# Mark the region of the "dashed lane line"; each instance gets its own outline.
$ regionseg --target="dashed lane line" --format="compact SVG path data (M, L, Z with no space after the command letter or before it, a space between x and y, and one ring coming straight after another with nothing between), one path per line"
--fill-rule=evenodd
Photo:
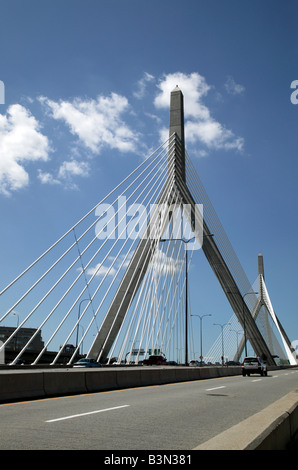
M206 389L206 391L210 391L215 390L226 388L226 386L218 386L220 387L209 388L211 389Z
M45 421L45 422L49 423L66 420L80 417L108 411L110 411L127 407L131 406L129 405L121 405L123 406L112 407L114 408L109 408L98 410L93 411L79 414L62 417Z

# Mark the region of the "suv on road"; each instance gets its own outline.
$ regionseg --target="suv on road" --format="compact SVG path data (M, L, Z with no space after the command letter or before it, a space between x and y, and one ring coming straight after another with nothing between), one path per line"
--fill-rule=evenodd
M251 373L258 373L262 376L267 376L267 367L266 365L260 357L256 357L252 356L254 357L245 357L242 363L242 375L244 376L248 375L249 377Z

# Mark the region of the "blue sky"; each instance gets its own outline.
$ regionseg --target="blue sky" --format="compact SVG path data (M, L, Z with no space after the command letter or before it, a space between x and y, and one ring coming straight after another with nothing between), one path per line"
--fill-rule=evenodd
M175 79L185 95L186 145L190 156L251 283L257 278L257 254L263 252L266 282L274 308L291 340L298 340L297 289L297 193L298 107L291 102L291 81L298 79L297 20L298 6L296 1L256 0L245 1L233 0L152 0L148 2L141 0L0 0L0 80L5 84L5 104L0 104L0 196L1 228L0 235L1 289L27 266L141 162L151 149L157 147L168 124L167 89ZM198 253L190 278L192 311L200 315L211 312L212 320L206 320L206 342L213 342L219 331L211 324L228 322L232 311L202 256Z

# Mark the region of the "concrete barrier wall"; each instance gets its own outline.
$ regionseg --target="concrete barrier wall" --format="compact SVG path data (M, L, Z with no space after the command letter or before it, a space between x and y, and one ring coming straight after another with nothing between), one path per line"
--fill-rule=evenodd
M103 375L101 370L94 369L89 371L87 374L85 371L85 376L86 390L88 393L97 392L108 390L117 389L118 387L117 378L117 374L116 370L105 370ZM73 371L76 372L78 371Z
M186 367L158 367L144 366L139 368L133 368L129 369L119 368L109 369L105 368L99 369L74 369L22 370L15 370L2 371L0 374L0 401L27 399L35 397L45 397L57 395L84 393L89 393L107 390L154 385L204 379L215 377L241 374L241 368L237 367L198 368Z
M44 392L45 396L50 396L58 394L70 394L83 393L87 392L86 385L86 381L85 376L86 374L84 370L78 369L80 370L68 371L61 370L45 371L41 373L43 374Z
M45 395L44 386L44 379L43 375L39 371L27 373L15 371L12 372L0 374L0 401L17 400L29 398L42 397Z

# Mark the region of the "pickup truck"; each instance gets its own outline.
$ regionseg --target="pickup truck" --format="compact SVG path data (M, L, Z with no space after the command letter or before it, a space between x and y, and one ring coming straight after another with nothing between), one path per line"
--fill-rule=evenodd
M161 355L150 355L148 359L144 359L143 361L143 365L166 365L167 363L167 361L165 357Z

